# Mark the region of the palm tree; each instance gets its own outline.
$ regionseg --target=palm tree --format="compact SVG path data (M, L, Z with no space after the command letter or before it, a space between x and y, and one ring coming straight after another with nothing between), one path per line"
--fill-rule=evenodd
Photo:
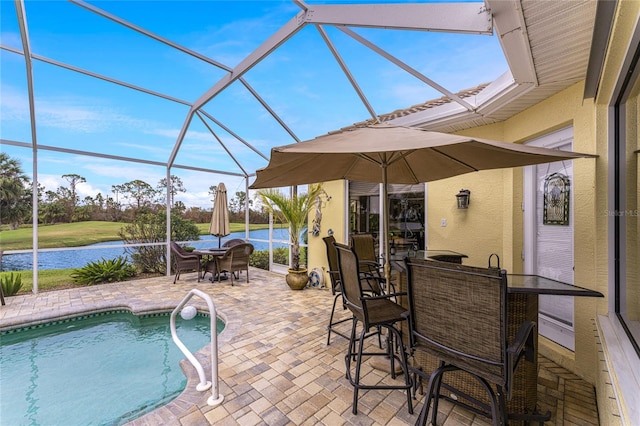
M12 228L16 228L28 214L31 208L31 203L28 187L29 179L23 172L19 161L11 158L5 153L0 153L0 223L9 224Z
M308 216L314 207L316 198L322 194L323 190L320 184L315 185L309 185L307 193L299 195L288 196L274 189L258 191L258 195L264 205L266 210L284 223L289 224L289 232L291 244L291 270L300 271L300 239L303 233L307 229L308 223Z

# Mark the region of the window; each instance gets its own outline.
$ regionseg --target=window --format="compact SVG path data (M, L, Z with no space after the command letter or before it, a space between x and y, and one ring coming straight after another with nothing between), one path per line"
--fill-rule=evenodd
M611 267L613 271L615 298L613 307L636 352L640 356L640 240L638 236L640 232L638 193L640 185L640 175L638 169L638 162L640 158L640 69L639 65L640 47L636 43L636 50L625 63L625 72L621 74L621 80L613 108L615 136L612 141L614 177L614 192L609 204L614 206L608 212L613 231L613 255ZM640 35L637 30L636 39Z
M390 242L398 253L412 249L425 249L425 184L410 185L388 184L389 204L389 220ZM381 190L381 184L349 181L349 234L358 233L372 233L376 238L376 243L380 243L378 236L380 224L380 212L382 208L380 204Z

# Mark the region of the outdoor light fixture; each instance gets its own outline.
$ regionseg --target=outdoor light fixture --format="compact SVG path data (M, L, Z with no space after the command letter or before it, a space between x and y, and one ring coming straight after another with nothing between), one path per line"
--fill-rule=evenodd
M470 190L463 189L462 188L458 194L456 194L457 204L457 208L460 209L467 209L469 205L470 199Z

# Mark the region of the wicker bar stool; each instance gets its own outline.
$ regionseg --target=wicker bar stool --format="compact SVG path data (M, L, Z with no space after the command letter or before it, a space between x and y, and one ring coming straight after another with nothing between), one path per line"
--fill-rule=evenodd
M432 422L435 426L443 374L456 371L463 371L479 382L488 394L490 403L488 409L494 425L507 424L508 415L505 401L510 398L515 369L522 358L532 361L535 353L535 322L526 320L521 324L513 341L509 342L507 336L507 286L506 271L495 268L480 268L443 262L406 258L409 311L410 344L412 353L426 353L440 360L439 366L430 374L427 397L416 424L426 425L430 406L433 402ZM425 372L414 370L421 376L429 376Z
M407 357L403 344L403 340L399 329L395 327L396 323L406 320L406 309L390 299L407 293L398 294L394 293L377 295L367 294L363 287L363 279L359 271L359 264L357 255L354 249L345 245L333 243L337 250L340 276L345 305L353 313L352 326L349 347L345 357L346 369L346 377L354 388L353 406L352 413L356 415L359 389L394 389L405 390L407 394L408 411L411 415L413 411L411 392L412 382L408 369ZM399 363L403 371L405 384L399 385L371 385L362 383L360 378L361 364L364 357L382 356L389 359L392 379L396 377L395 362ZM364 351L365 339L378 333L368 333L371 328L382 328L387 330L387 343L385 351L369 352ZM362 322L362 329L357 339L356 332L358 322ZM355 360L355 374L353 374L351 364Z

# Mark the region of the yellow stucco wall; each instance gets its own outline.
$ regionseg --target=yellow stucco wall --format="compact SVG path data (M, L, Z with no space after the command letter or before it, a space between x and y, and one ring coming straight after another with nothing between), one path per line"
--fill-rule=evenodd
M429 245L433 248L448 248L469 254L466 264L484 266L489 253L495 252L500 255L503 268L515 273L523 271L522 251L524 242L522 202L523 198L523 168L479 172L428 184ZM521 143L569 126L574 127L574 151L600 154L597 142L595 127L595 108L592 101L583 101L583 83L578 83L500 124L465 130L464 134L516 143ZM606 199L606 180L596 189L598 172L606 174L606 159L583 159L574 161L574 180L572 188L574 194L575 284L606 293L606 280L598 279L596 268L606 266L606 262L597 263L597 256L607 257L598 247L596 215L601 198ZM575 298L576 350L571 352L543 338L540 339L541 352L593 383L596 375L597 354L593 337L593 321L598 313L606 313L606 299ZM452 195L460 186L472 191L472 203L467 211L455 211ZM440 227L440 221L446 214L452 218L445 229ZM443 205L442 199L452 201Z
M328 236L328 230L333 229L335 239L339 242L344 242L346 237L345 220L346 186L344 181L323 182L323 187L326 193L331 199L323 206L322 211L321 230L319 236L315 237L310 234L308 240L308 266L309 270L317 267L321 268L325 273L325 286L329 288L331 287L328 274L328 265L325 245L322 238ZM309 229L313 229L313 223L311 222L315 216L315 212L310 215Z
M598 152L601 156L597 173L595 224L595 232L596 236L595 247L597 253L595 261L596 280L605 295L608 276L607 251L609 236L608 232L607 197L607 170L606 165L607 153L605 141L609 140L609 107L616 85L619 81L621 65L627 57L631 38L640 18L640 2L633 0L619 1L609 42L597 98L594 118ZM616 412L619 408L624 414L629 412L628 403L620 388L615 372L610 373L608 363L601 361L597 372L596 385L600 419L603 424L616 417ZM640 101L636 97L635 110L632 103L628 105L631 121L627 123L627 132L632 131L637 140L638 128L638 105ZM612 404L612 396L617 396L616 405ZM633 300L633 295L627 294L627 300ZM611 359L610 355L605 353L603 359ZM637 185L634 197L638 197ZM604 310L601 314L606 315L608 311ZM633 160L637 168L637 159ZM627 421L636 421L627 417ZM603 345L605 352L609 349ZM638 271L633 271L638 277Z

